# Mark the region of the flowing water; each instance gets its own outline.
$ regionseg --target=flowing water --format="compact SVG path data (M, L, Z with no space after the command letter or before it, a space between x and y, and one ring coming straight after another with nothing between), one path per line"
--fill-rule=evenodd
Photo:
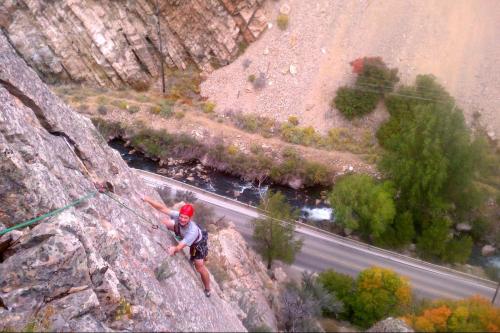
M125 146L125 142L120 139L114 139L108 143L113 148L119 151L122 157L127 163L131 167L148 171L169 176L183 182L214 193L221 195L252 205L257 206L260 200L260 197L270 190L275 192L279 191L284 194L287 199L289 204L300 210L301 219L311 222L328 221L333 221L333 210L328 205L325 199L325 193L330 189L322 187L318 187L296 190L283 186L267 183L263 184L259 187L256 183L243 180L237 177L209 168L203 166L196 162L190 162L172 166L160 166L159 163L148 158L139 152L129 153L133 149Z

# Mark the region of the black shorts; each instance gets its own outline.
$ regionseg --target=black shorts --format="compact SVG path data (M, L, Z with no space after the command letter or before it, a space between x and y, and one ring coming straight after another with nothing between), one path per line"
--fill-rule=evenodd
M208 253L208 235L207 231L203 230L202 233L202 239L198 242L194 244L190 247L190 252L191 260L201 259L205 259L207 257Z

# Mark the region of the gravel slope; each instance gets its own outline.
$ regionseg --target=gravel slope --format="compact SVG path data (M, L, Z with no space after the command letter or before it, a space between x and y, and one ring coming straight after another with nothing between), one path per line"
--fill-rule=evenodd
M217 111L240 110L247 112L255 112L285 121L289 115L298 115L302 124L310 124L323 131L333 127L353 127L335 111L331 112L329 104L338 86L353 82L354 77L350 70L349 61L362 56L381 56L391 66L399 68L403 82L412 82L417 74L432 73L454 95L468 116L477 111L481 112L483 123L498 136L500 132L500 19L500 0L386 0L382 1L366 0L321 0L313 1L293 0L283 1L267 1L266 10L273 26L238 59L231 64L212 73L202 85L202 94L217 104ZM280 7L287 3L291 7L289 28L284 32L277 28L275 20ZM257 92L248 81L248 75L266 72L267 86ZM383 110L379 110L364 121L356 123L356 127L375 126L385 117ZM297 75L291 75L289 71L290 65L296 65ZM244 60L252 63L245 69Z

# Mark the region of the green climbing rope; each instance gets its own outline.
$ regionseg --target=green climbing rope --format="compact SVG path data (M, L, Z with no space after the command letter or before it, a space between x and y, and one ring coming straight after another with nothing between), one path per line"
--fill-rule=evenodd
M103 194L107 196L114 201L131 212L136 216L150 224L156 229L160 228L159 227L158 225L148 219L137 213L135 211L124 204L117 199L112 196L109 192L104 192ZM160 229L163 231L166 231L162 229Z
M5 229L0 230L0 237L9 232L35 223L46 218L56 215L67 209L76 205L91 198L97 194L97 191L93 191L63 207L42 215L33 219L26 221Z

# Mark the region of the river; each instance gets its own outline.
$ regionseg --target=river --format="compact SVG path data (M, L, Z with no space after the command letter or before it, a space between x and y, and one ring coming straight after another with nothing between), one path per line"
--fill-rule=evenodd
M131 167L148 171L168 176L183 182L248 204L257 206L260 200L260 197L270 190L274 192L279 191L285 195L289 204L300 211L300 218L306 222L333 222L333 211L327 203L325 196L329 189L319 186L311 188L296 190L287 187L274 184L264 183L260 187L255 183L243 180L237 177L209 168L203 166L197 162L188 162L177 165L161 166L156 162L148 158L141 153L137 151L130 154L132 147L125 147L125 142L120 139L114 139L109 142L110 146L120 152L121 156L127 163Z

